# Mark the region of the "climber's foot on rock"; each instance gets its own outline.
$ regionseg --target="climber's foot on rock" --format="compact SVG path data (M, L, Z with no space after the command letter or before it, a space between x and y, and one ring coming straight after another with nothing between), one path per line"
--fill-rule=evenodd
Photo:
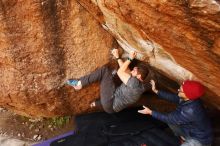
M82 85L80 80L74 79L71 79L67 80L66 84L70 85L70 86L74 87L75 90L79 90L82 89Z

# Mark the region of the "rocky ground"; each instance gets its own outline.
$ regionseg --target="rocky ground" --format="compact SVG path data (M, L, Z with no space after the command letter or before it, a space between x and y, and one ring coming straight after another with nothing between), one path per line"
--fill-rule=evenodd
M38 142L64 133L74 129L73 118L67 117L58 118L46 119L32 119L15 114L3 108L0 108L0 146L28 146Z

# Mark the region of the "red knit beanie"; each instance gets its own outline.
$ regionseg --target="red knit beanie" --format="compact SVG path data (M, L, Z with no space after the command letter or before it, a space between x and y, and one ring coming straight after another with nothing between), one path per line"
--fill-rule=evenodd
M200 83L196 81L193 81L187 80L185 81L184 81L182 86L183 90L183 91L187 97L188 98L191 100L194 100L198 98L204 94L205 93L205 89L203 85Z

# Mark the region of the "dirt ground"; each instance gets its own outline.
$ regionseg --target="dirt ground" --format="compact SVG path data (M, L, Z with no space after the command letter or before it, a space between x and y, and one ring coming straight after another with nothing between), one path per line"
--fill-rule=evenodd
M52 119L31 119L18 115L7 110L2 108L0 108L0 137L9 137L12 139L16 139L32 143L35 143L39 141L46 140L46 139L54 137L72 130L75 128L74 123L74 119L69 117L67 117L64 119L60 118ZM0 138L0 145L3 146L3 143L1 143L2 140Z

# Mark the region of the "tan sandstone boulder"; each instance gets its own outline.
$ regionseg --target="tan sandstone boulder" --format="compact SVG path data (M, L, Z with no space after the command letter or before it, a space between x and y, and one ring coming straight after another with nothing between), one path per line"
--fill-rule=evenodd
M149 63L156 68L163 74L180 84L184 79L195 79L201 81L208 89L207 95L203 98L206 103L210 103L214 107L219 108L220 102L220 48L220 6L219 1L215 0L197 1L199 0L152 0L150 1L144 0L67 0L63 1L59 0L55 1L51 0L42 1L38 0L34 1L19 0L5 0L0 3L0 101L0 105L24 115L48 117L83 113L89 110L89 103L99 97L99 85L95 84L77 92L64 84L67 79L80 77L109 62L110 55L109 53L113 43L113 37L116 38L121 47L127 52L134 50L138 52L138 59ZM162 83L166 86L166 80Z
M98 97L98 86L92 86L77 93L70 87L64 85L65 81L70 78L76 78L91 72L109 61L109 54L113 39L84 8L75 1L54 1L50 0L44 1L39 0L35 1L19 0L5 0L0 3L0 93L0 106L13 110L22 115L51 117L54 116L81 113L87 111L90 102Z
M206 96L202 98L207 102L220 109L220 45L220 4L218 0L208 0L204 1L192 0L187 1L183 0L110 0L96 0L77 0L98 20L99 20L103 27L113 35L124 50L129 51L134 50L138 52L139 59L148 62L170 78L177 81L180 85L183 80L190 79L198 80L206 86L208 91Z

